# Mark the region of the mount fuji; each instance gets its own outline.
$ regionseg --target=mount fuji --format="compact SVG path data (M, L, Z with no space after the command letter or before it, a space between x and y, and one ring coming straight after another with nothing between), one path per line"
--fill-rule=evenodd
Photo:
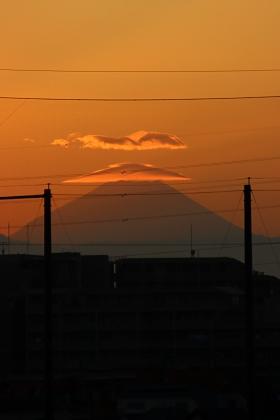
M53 248L55 252L79 252L83 254L106 254L113 258L120 257L158 257L189 257L191 247L196 251L196 255L207 257L227 256L243 260L243 230L237 226L229 224L227 220L206 208L166 183L159 181L120 181L104 183L89 193L74 199L58 209L52 211L53 233ZM273 261L274 257L270 247L266 246L267 238L259 235L254 235L254 261L256 270L263 271L280 277L280 271L276 265L265 264ZM29 226L33 226L30 241L37 244L43 244L43 221L42 217L33 221ZM26 229L23 228L14 234L13 241L26 242ZM31 243L28 251L38 253L38 246L34 248ZM224 239L230 229L229 243L223 245ZM192 246L190 234L192 226ZM275 252L279 251L279 247L275 247Z

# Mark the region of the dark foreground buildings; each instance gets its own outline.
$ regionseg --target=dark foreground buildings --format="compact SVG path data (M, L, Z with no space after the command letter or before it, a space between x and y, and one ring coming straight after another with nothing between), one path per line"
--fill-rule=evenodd
M111 263L107 256L82 256L78 254L54 254L53 259L53 350L55 403L59 419L147 418L152 419L217 419L246 418L246 306L244 266L241 262L227 258L122 259ZM43 406L44 338L44 268L42 256L4 255L0 257L1 286L0 303L1 346L0 369L0 417L13 412L16 419L25 418L31 419L31 411L38 419ZM277 398L280 393L280 280L255 272L256 300L256 343L258 412L262 413L260 419L273 419L272 412L278 409Z

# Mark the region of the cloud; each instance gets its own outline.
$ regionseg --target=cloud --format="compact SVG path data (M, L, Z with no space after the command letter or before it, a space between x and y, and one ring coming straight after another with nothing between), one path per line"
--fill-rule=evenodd
M26 143L30 143L34 144L35 142L35 140L31 138L25 138L22 140Z
M56 139L50 144L57 146L61 146L62 147L67 148L69 147L71 143L70 140L62 139Z
M180 174L164 169L155 167L155 166L148 164L122 163L110 165L106 168L78 177L64 181L66 183L71 183L75 184L80 183L103 183L107 182L130 181L185 181L190 179Z
M56 139L52 141L52 145L68 148L73 145L77 145L83 149L89 149L116 150L133 151L137 150L141 151L146 150L167 149L171 150L184 149L187 147L183 141L176 136L165 133L155 132L150 132L142 130L131 134L125 137L112 137L101 135L88 134L83 136L75 133L68 135L66 139Z

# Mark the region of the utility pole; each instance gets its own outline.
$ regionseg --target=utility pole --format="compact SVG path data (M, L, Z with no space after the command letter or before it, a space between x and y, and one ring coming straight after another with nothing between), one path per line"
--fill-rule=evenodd
M0 196L0 201L36 199L44 199L44 255L45 287L45 391L46 399L45 412L46 420L53 420L53 382L52 378L53 374L52 363L52 281L51 264L52 246L51 223L51 191L48 184L48 188L44 190L44 194L21 195L5 196Z
M48 188L44 190L44 253L45 275L45 399L45 420L53 420L54 416L53 399L53 374L52 351L52 269L51 265L52 245L51 222L51 191L48 184Z
M255 420L256 416L256 394L255 390L256 370L256 356L255 333L255 289L253 275L252 237L252 222L251 199L251 195L252 191L250 183L250 179L248 179L248 184L244 186L244 236L245 258L246 291L247 303L246 308L247 322L247 367L248 399L247 397L248 405L248 420Z

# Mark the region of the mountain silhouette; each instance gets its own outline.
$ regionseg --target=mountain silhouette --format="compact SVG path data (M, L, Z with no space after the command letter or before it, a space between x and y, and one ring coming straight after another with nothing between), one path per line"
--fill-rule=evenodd
M190 234L191 226L193 234L193 247L196 251L196 255L207 257L227 256L243 260L243 230L237 226L229 224L227 220L211 211L169 185L160 181L152 182L121 182L105 183L89 193L74 199L62 207L53 211L52 215L53 229L53 249L57 252L73 251L85 254L107 254L112 257L139 256L186 257L190 256L191 241ZM280 276L277 265L261 265L265 262L274 262L271 247L260 245L254 248L254 261L256 269ZM30 241L39 244L43 242L43 218L38 218L28 225L33 225ZM13 237L14 241L25 241L26 235L26 229L21 229ZM254 243L266 244L267 238L259 235L254 235ZM230 233L228 240L231 244L222 244L230 228ZM30 243L29 251L38 253L38 246L34 248Z

